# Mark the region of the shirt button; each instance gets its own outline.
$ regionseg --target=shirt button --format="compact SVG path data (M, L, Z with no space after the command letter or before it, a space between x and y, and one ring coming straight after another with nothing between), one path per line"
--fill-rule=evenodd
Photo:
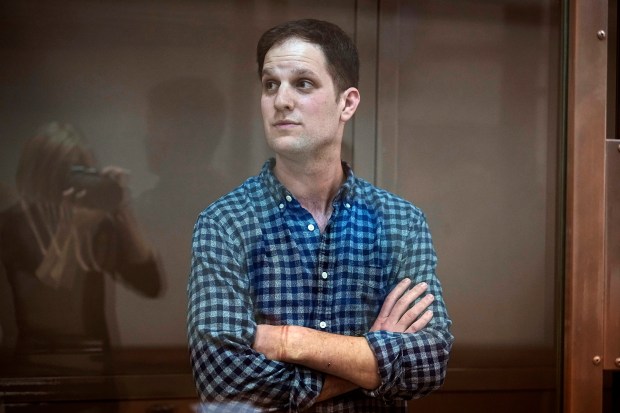
M307 228L308 228L309 231L314 231L315 228L313 224L309 224Z
M326 272L322 272L322 273L321 275L323 279L327 279L328 277L328 273Z
M280 203L279 206L280 209L283 209L284 208L284 204L282 203Z
M292 201L292 197L290 195L286 195L285 199L286 199L287 202L291 202Z
M319 324L319 327L323 329L325 329L327 327L327 323L325 321L321 321Z
M345 206L346 208L350 208L352 206L348 203L346 203Z

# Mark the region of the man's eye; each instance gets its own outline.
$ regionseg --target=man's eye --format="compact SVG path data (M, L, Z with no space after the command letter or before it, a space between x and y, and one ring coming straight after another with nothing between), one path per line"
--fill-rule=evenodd
M273 81L267 81L263 82L263 88L267 91L273 91L277 89L277 83Z
M313 83L307 80L302 80L298 82L298 87L302 89L308 89L313 87Z

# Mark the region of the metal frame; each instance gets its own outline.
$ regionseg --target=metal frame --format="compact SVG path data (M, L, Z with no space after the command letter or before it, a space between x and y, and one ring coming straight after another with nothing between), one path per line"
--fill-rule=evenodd
M605 152L607 93L607 45L606 41L608 5L606 0L577 0L570 3L569 18L568 99L567 114L567 160L566 227L567 231L566 248L564 349L564 407L566 412L596 412L602 410L604 331L605 257Z

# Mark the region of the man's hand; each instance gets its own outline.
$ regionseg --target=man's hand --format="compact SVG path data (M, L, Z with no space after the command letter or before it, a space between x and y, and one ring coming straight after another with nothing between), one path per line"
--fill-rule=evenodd
M392 290L386 298L379 314L370 331L377 331L381 330L393 332L415 333L423 328L429 323L433 316L431 311L425 311L434 299L433 294L428 294L409 309L410 305L425 292L428 287L426 283L419 283L408 291L407 290L412 281L408 279L404 279Z

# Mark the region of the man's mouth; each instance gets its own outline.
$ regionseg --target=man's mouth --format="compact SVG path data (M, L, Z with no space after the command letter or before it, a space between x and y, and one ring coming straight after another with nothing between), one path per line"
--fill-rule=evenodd
M274 126L278 128L284 128L291 127L299 125L299 122L297 122L290 120L281 120L273 123Z

